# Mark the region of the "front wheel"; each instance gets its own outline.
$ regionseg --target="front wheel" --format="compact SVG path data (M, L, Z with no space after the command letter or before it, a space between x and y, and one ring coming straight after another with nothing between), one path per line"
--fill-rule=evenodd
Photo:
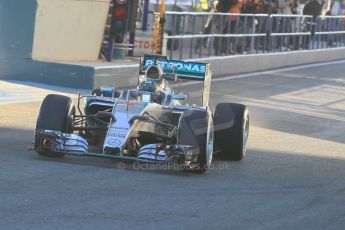
M41 105L37 119L36 126L36 130L51 130L60 131L64 133L73 133L73 125L75 110L75 108L72 102L71 98L65 96L53 94L48 94L44 99ZM39 154L44 156L60 158L65 155L62 153L58 153L45 150L39 147L43 146L43 141L39 135L35 135L35 148L38 153Z
M249 113L247 108L245 105L232 103L221 103L216 106L214 115L215 143L216 154L215 156L221 159L237 161L242 160L246 152L247 147L247 143L249 135Z

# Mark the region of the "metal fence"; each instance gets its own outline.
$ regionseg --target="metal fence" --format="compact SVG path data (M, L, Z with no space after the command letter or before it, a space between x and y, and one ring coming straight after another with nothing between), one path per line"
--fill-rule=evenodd
M316 17L304 15L256 14L211 13L187 12L177 12L169 11L165 13L166 24L165 22L165 37L168 41L168 46L167 54L173 58L196 58L214 56L266 53L283 52L298 50L323 49L334 47L345 47L345 16L324 16Z

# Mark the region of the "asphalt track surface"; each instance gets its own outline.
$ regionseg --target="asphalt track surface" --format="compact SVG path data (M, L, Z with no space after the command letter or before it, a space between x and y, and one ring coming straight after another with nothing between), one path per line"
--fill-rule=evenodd
M211 98L212 104L229 101L245 103L249 107L251 116L250 139L246 158L240 162L214 161L211 169L203 175L165 170L141 169L131 164L120 164L111 160L69 156L62 159L51 159L42 157L29 150L33 140L33 131L40 100L51 90L0 81L0 229L344 229L345 221L345 61L331 64L316 65L300 68L292 68L261 73L235 76L213 81ZM193 96L199 85L190 84L184 88Z

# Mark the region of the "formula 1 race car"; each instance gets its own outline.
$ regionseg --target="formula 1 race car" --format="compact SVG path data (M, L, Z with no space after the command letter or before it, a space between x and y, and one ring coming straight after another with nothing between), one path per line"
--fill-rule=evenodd
M51 157L62 157L66 154L70 155L104 157L127 161L160 164L174 163L194 172L205 172L212 162L213 153L221 159L238 161L242 159L245 153L249 130L249 114L245 105L232 103L221 103L216 106L214 114L210 111L209 100L211 77L210 64L169 60L166 56L150 55L145 55L140 61L138 85L136 89L118 91L114 88L108 87L93 90L91 95L84 96L78 95L77 108L73 105L71 98L65 96L52 94L46 96L41 105L36 124L34 148L40 155ZM174 92L168 82L174 82L178 79L201 81L203 89L202 98L202 106L190 106L184 103L186 95ZM81 101L84 101L83 112L81 106Z

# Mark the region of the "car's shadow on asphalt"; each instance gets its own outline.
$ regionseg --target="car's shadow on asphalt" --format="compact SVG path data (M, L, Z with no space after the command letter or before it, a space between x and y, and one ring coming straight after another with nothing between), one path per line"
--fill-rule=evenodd
M172 169L165 165L143 164L128 162L115 161L111 159L105 159L85 157L66 156L60 159L50 158L36 155L35 151L26 156L33 160L40 161L44 164L46 162L52 162L71 166L76 165L84 167L91 167L104 168L114 170L115 175L118 172L122 174L124 172L136 173L155 174L178 177L211 178L218 180L221 178L235 182L242 183L245 181L249 182L260 181L264 184L268 181L278 184L285 183L299 184L300 187L305 183L305 179L300 179L308 177L310 182L312 182L319 179L323 181L320 185L331 181L342 175L345 176L345 170L340 170L345 163L345 159L339 159L332 157L324 157L314 156L309 153L303 154L298 154L290 152L280 152L266 151L254 149L249 149L247 154L242 161L227 161L215 159L206 173L201 174L185 171L180 168L176 168Z
M163 166L133 163L116 161L112 159L107 159L90 157L68 156L58 159L40 156L33 150L28 151L28 148L32 148L33 134L33 130L23 129L0 128L0 159L4 164L7 162L17 162L24 165L34 165L38 167L42 164L50 162L49 167L42 167L42 170L49 169L52 163L64 165L64 169L69 164L73 169L73 165L77 166L83 170L87 167L93 167L109 169L122 174L121 172L156 174L179 177L208 178L219 178L236 181L239 178L251 179L256 178L265 182L266 178L275 178L279 184L280 181L297 180L301 177L305 177L306 172L312 178L315 176L320 176L324 173L327 175L344 175L343 167L345 159L336 155L328 154L321 151L313 152L294 152L292 147L290 151L283 152L257 149L254 147L248 149L247 154L243 160L238 162L232 162L219 160L215 159L206 174L197 174Z
M182 177L197 176L202 176L207 174L191 172L193 171L186 170L182 167L177 165L159 164L146 164L135 162L126 162L117 160L109 159L96 158L92 157L76 156L66 156L59 159L55 158L51 158L37 155L38 156L32 156L34 160L45 162L46 161L65 164L96 167L112 169L115 171L123 172L122 171L142 173L157 174L165 175ZM33 151L32 152L34 154L38 154Z

